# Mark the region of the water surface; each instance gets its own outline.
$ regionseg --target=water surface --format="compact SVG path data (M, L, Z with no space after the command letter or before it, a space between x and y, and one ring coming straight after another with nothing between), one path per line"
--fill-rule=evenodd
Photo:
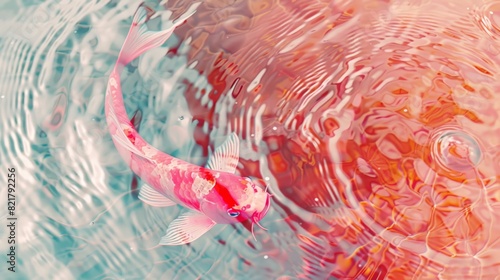
M135 1L74 1L1 3L0 52L1 175L6 179L8 167L16 167L17 272L7 274L8 279L397 279L495 279L500 268L499 235L500 168L499 67L500 2L496 1L380 1L203 1L198 10L163 47L150 51L128 66L122 78L127 110L143 137L159 149L193 163L204 164L210 150L219 145L229 132L236 131L242 142L239 174L264 178L274 195L272 208L262 223L269 231L256 231L257 242L243 226L218 226L191 245L174 247L156 246L170 222L181 212L181 208L158 209L147 206L136 198L141 183L120 158L108 134L103 109L106 82L139 3ZM171 11L174 17L190 6L182 1L170 1L164 5L149 1L150 8ZM158 17L149 24L161 28L163 20ZM4 256L9 250L3 240L0 248ZM3 206L0 214L5 222L8 214ZM7 197L6 188L1 188L0 197ZM10 234L2 227L2 238Z

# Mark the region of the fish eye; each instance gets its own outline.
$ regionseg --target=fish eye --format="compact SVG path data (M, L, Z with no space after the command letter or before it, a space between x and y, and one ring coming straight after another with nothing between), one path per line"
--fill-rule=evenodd
M227 212L230 217L238 217L240 213L241 212L231 209L230 208Z

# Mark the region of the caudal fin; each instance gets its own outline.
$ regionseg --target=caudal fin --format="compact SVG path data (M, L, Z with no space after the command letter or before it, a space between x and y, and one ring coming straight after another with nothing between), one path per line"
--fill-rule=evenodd
M168 39L173 32L175 28L181 24L195 12L197 7L200 3L195 3L179 18L175 21L170 21L171 26L169 28L159 31L153 31L149 30L146 24L147 18L147 11L143 6L139 7L134 16L133 21L118 58L118 63L122 65L126 65L143 53L152 48L160 46Z

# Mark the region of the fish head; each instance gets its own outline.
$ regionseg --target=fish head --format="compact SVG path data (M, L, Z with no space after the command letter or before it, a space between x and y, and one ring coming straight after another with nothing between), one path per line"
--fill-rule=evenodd
M267 192L267 188L263 188L257 181L247 177L243 177L233 174L226 173L220 175L217 179L214 187L210 193L205 198L205 203L202 204L202 211L208 216L218 223L229 224L239 223L249 221L263 228L259 223L267 213L270 207L271 200L270 199L271 195Z
M267 187L262 187L262 185L258 183L258 180L253 180L248 177L240 178L240 189L243 189L243 192L236 190L238 189L233 190L236 203L233 207L229 208L227 212L229 217L241 217L240 221L249 220L252 224L257 224L260 228L266 229L260 225L259 221L264 218L270 208L271 196L267 191ZM252 228L252 234L253 232L253 226Z

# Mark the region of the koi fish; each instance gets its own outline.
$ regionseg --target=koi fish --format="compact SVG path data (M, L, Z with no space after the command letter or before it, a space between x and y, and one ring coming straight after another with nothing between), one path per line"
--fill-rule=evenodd
M140 55L150 49L162 45L178 26L193 14L198 4L194 5L176 21L172 21L170 28L159 31L149 31L145 23L149 18L144 7L139 7L133 18L133 22L118 57L117 62L108 80L105 102L105 112L110 134L117 150L135 174L147 183L139 191L139 199L152 207L165 207L180 205L188 209L168 225L166 235L161 238L160 245L180 245L192 242L208 231L216 224L233 224L248 221L252 223L251 232L254 237L253 226L255 224L264 229L259 223L269 210L270 204L270 194L251 179L234 174L239 160L239 140L235 133L230 134L223 144L214 151L205 168L180 160L160 151L145 141L139 134L126 114L120 83L120 74L125 66Z

